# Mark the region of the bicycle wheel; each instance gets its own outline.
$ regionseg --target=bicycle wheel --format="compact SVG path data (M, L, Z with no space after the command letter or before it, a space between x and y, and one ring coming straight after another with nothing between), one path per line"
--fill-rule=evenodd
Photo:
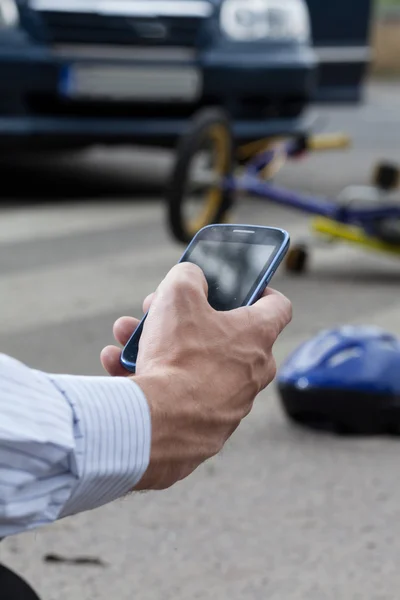
M176 161L166 196L168 221L169 229L177 241L187 244L199 230L209 224L226 222L234 200L234 191L226 185L227 178L233 173L233 139L229 121L225 114L219 109L205 109L195 117L188 132L183 137L178 145Z

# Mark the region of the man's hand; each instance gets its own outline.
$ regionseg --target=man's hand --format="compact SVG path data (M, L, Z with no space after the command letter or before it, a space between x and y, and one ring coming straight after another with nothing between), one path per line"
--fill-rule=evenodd
M160 285L155 294L147 299L144 307L149 313L141 339L135 380L145 394L149 404L152 418L152 449L149 469L137 488L143 490L167 488L191 474L199 465L221 451L226 442L251 410L256 397L275 377L276 367L272 352L273 346L281 332L291 322L292 312L290 301L276 291L268 290L254 306L241 308L227 312L215 312L207 301L207 284L203 272L193 264L185 263L174 267ZM119 365L120 349L108 347L102 353L103 366L113 375L127 374ZM125 344L137 324L136 320L124 318L116 322L113 333L120 344Z

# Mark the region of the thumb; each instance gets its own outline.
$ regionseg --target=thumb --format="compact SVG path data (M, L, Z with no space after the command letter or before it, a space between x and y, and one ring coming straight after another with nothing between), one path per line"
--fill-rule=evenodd
M153 303L157 303L161 300L163 302L168 300L173 302L178 298L187 302L202 299L208 301L208 285L203 271L197 266L192 263L184 262L176 265L172 268L157 289Z

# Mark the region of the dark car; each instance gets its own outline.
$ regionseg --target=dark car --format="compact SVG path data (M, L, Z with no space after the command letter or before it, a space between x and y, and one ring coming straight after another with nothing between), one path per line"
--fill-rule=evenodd
M272 135L290 133L304 127L301 117L304 109L318 93L318 61L311 43L309 14L304 0L0 0L0 148L25 148L79 147L97 143L126 143L171 146L185 129L190 118L200 107L223 106L233 119L236 138L245 141ZM317 17L311 25L319 31L321 27ZM318 0L309 0L318 13ZM332 5L344 4L344 0L337 0Z
M370 44L370 38L374 0L329 0L325 1L317 0L307 0L310 13L313 44L318 64L318 73L317 86L312 101L328 103L359 103L362 99L365 80L372 55Z

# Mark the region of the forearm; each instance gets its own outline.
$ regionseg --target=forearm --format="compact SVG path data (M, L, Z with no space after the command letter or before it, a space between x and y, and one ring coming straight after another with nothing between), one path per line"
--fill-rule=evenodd
M18 362L0 354L0 538L55 521L59 518L92 509L117 499L132 490L142 477L149 463L151 438L150 411L142 392L132 380L106 377L95 378L44 374L30 369Z

